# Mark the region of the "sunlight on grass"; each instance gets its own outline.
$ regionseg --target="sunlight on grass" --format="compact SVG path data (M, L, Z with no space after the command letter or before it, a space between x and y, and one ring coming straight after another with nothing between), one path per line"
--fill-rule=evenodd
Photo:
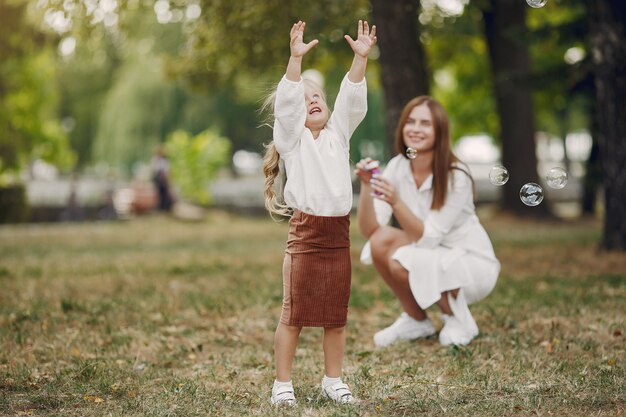
M616 415L626 412L626 310L626 256L615 253L600 253L596 249L600 225L594 221L535 223L495 218L484 221L503 267L495 292L472 309L482 333L469 347L441 348L436 337L377 350L370 339L376 331L392 322L399 312L397 302L372 268L357 262L363 242L353 223L353 279L344 374L362 403L341 408L327 402L318 394L323 368L320 329L304 329L297 351L293 379L300 405L292 412L272 409L267 402L273 375L273 337L282 298L281 269L288 225L263 218L246 218L214 211L204 223L185 223L157 216L117 223L4 226L0 233L0 415L73 415L77 416L178 415L383 415L387 416L414 415ZM436 310L431 310L434 323L442 325Z

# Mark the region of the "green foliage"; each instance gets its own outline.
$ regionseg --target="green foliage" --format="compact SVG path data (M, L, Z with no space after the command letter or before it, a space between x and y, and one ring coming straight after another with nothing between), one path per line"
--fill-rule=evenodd
M492 77L487 46L484 37L484 25L481 8L487 7L483 2L473 1L466 6L462 16L446 17L435 13L422 29L422 40L426 46L433 79L433 95L440 100L448 112L451 121L452 135L454 139L466 134L485 132L497 139L498 123L492 88ZM528 43L531 54L533 79L525 81L533 92L537 129L560 135L565 130L581 129L589 124L584 111L584 97L574 97L582 78L587 77L584 67L565 64L563 57L567 49L575 46L584 47L586 35L584 12L581 1L564 2L552 1L545 8L531 9L527 16L528 26L531 32L528 38L521 41Z
M307 23L306 34L308 39L319 38L320 44L307 57L307 65L315 65L319 70L318 64L325 62L350 61L352 54L350 48L346 47L343 37L345 33L355 34L357 19L368 19L369 3L363 0L347 0L339 2L332 0L324 0L312 2L269 0L261 2L254 0L204 0L200 2L202 15L190 32L188 43L188 50L183 59L179 62L180 68L196 84L207 86L218 81L232 80L240 71L258 74L259 69L271 73L272 77L280 76L288 60L289 48L289 30L294 23L301 19Z
M95 162L104 162L128 174L136 164L147 159L155 145L164 141L169 133L179 128L196 134L211 124L206 121L212 104L207 97L193 94L178 80L172 78L167 68L167 57L174 59L182 42L182 27L180 23L158 24L151 6L136 4L132 6L123 1L119 11L119 28L112 29L102 24L91 25L85 21L84 4L78 4L70 11L76 20L74 31L65 35L65 39L73 38L76 42L75 51L59 60L61 70L59 75L62 97L60 112L73 128L70 133L72 145L78 152L80 166ZM50 4L52 9L64 11L63 4Z
M208 182L215 177L219 169L229 162L231 146L230 141L212 130L207 130L193 137L188 132L177 130L170 135L166 144L166 149L170 160L172 180L183 198L201 204L210 204L211 197L207 189Z
M56 75L53 56L47 47L43 36L30 25L26 18L25 5L20 2L11 3L1 2L0 7L0 73L0 183L15 181L17 175L6 175L16 173L33 159L40 158L64 167L70 167L74 160L66 135L55 118L57 99L55 81Z
M482 33L482 15L474 9L466 8L464 14L454 19L445 19L445 24L434 26L427 26L424 30L424 39L434 81L433 86L433 94L445 107L451 122L451 135L454 140L461 136L474 133L486 133L496 138L497 120L491 82L491 76L488 57L487 46ZM459 42L459 38L463 38L463 42Z
M105 99L114 79L114 75L121 64L118 50L112 35L108 33L102 28L95 28L91 38L82 38L77 40L76 46L73 54L58 59L58 79L60 94L59 113L69 127L69 134L71 145L77 154L78 165L83 166L91 162L93 154L94 138L98 135L99 121Z
M245 0L236 2L225 0L201 1L202 17L188 28L187 47L182 54L168 59L169 70L184 77L195 90L208 92L214 104L210 116L212 126L216 126L233 141L233 148L261 151L263 143L268 141L272 134L269 130L256 128L263 123L255 112L263 98L277 83L284 71L289 57L289 30L294 22L301 20L307 22L306 39L319 39L320 44L308 54L302 69L316 68L327 78L325 88L329 103L333 103L341 81L351 63L353 54L343 37L344 33L355 36L357 19L369 19L370 4L363 0L302 2L275 0L263 1ZM382 94L376 60L371 58L368 67L368 85L370 92L370 109L366 118L352 139L351 156L353 160L360 158L360 142L382 142L384 138Z
M103 104L94 145L94 155L97 160L103 160L123 168L130 169L136 161L145 160L155 145L161 142L168 130L168 123L171 119L176 108L176 87L163 80L158 61L153 56L129 61L121 68Z
M567 7L540 8L528 14L528 24L531 31L530 48L533 64L533 83L536 120L538 129L560 136L570 131L588 128L590 122L587 111L593 91L589 65L590 55L587 47L588 35L588 25L585 7L581 0L568 2ZM564 58L569 48L578 48L585 55L581 61L568 64Z

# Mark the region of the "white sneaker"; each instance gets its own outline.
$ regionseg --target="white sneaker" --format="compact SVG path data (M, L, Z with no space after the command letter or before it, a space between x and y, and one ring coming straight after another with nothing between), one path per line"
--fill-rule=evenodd
M458 293L456 298L449 294L448 297L448 302L453 313L451 316L444 314L442 316L445 323L439 335L439 339L442 346L457 345L468 345L479 333L478 327L469 309L464 296L464 291L461 289Z
M352 404L357 402L357 401L352 394L347 384L342 382L338 382L327 387L322 384L322 392L330 399L339 404Z
M277 405L296 406L296 401L293 386L291 385L281 385L277 387L273 387L270 402L271 405Z
M429 336L435 334L435 330L430 319L427 319L419 321L411 317L404 311L397 320L390 326L378 332L374 336L374 344L378 347L384 347L400 340L412 340Z
M478 329L474 321L474 326L470 323L464 323L460 320L457 317L443 314L442 316L445 323L439 335L439 340L442 346L457 345L461 345L463 346L468 344L479 334Z

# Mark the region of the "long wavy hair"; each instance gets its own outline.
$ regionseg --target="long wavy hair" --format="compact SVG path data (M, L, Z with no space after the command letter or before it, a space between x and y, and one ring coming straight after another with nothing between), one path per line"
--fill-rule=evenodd
M452 151L449 129L449 120L444 108L438 101L429 96L422 95L414 98L409 101L402 110L395 134L395 145L398 152L407 158L406 153L407 147L404 142L403 133L403 129L413 108L425 103L428 107L432 115L435 134L435 140L432 165L433 179L433 198L431 208L438 211L444 204L447 196L448 184L453 169L457 169L465 173L474 185L473 179L469 171L458 166L463 163Z
M264 200L265 206L273 219L275 215L285 217L292 216L293 210L285 204L283 195L286 179L284 165L273 141L264 144L263 171L265 177L264 188ZM264 122L261 126L266 126L273 128L274 119L272 111L274 107L276 95L276 88L275 88L267 94L259 110L260 113L265 115Z
M263 161L263 171L265 176L264 193L265 206L271 216L276 215L288 217L293 214L293 209L286 205L284 201L284 190L286 179L284 165L281 160L280 156L272 140L269 144L264 145L265 151Z

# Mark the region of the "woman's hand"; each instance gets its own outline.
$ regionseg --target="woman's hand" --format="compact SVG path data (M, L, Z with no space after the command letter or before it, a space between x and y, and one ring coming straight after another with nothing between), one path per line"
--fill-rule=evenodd
M370 182L372 187L373 193L374 198L384 201L391 205L393 208L400 200L400 199L395 187L390 181L383 177L371 178Z
M372 174L371 170L367 169L368 164L374 161L376 161L371 158L367 157L367 158L362 159L356 164L356 168L353 172L360 178L362 185L369 186L370 182L372 178Z
M355 41L348 35L343 36L348 42L350 46L356 55L366 58L374 46L377 42L376 31L376 25L372 26L371 32L367 21L358 20L357 40Z
M299 21L293 25L290 34L290 48L291 56L297 58L304 56L309 50L320 42L316 39L304 44L303 37L305 26L305 22Z

